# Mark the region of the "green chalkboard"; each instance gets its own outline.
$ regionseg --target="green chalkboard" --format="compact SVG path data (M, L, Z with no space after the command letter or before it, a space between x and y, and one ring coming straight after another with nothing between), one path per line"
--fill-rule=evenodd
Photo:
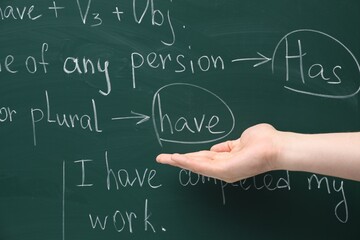
M117 0L25 1L13 0L0 2L0 240L154 239L358 239L360 235L360 183L309 173L279 171L267 173L232 184L228 184L183 170L157 164L154 159L160 152L183 152L207 149L217 142L237 138L246 128L266 121L281 130L309 133L360 131L359 106L360 68L358 60L360 56L359 1L311 0L298 1L210 0Z

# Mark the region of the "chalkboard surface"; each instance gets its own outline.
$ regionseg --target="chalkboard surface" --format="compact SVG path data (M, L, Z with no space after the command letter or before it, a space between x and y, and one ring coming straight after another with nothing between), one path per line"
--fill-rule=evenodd
M360 56L359 1L321 0L317 1L183 0L122 0L20 1L15 0L0 2L0 240L145 239L360 239L360 183L326 176L286 171L271 172L231 184L208 178L183 170L156 164L155 157L162 152L184 152L206 149L218 142L236 138L247 128L258 123L267 122L282 130L309 133L359 131L359 106L360 68L358 60Z

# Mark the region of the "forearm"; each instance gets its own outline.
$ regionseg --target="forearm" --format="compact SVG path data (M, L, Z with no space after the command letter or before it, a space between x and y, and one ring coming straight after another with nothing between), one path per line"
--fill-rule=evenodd
M304 171L340 177L360 181L360 133L341 133L319 134L300 134L288 132L279 132L280 139L279 150L275 162L275 169L285 169L295 171Z

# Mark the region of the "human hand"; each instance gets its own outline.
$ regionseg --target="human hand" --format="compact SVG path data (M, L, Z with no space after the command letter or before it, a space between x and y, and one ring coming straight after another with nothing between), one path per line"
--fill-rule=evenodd
M183 168L202 175L219 179L228 182L233 182L260 174L269 171L276 169L276 161L279 150L279 132L269 124L259 124L245 130L239 139L231 141L227 141L213 146L209 151L202 151L183 154L161 154L156 158L157 162Z

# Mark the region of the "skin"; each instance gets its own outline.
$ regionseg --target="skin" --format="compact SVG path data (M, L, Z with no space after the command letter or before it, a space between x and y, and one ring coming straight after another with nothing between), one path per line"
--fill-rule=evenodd
M304 171L360 181L360 133L340 133L318 134L302 134L290 132L283 132L277 130L269 124L260 124L249 128L243 132L240 138L232 141L228 141L214 145L210 150L181 154L161 154L156 157L157 162L183 168L202 175L219 179L231 183L266 172L276 170Z

